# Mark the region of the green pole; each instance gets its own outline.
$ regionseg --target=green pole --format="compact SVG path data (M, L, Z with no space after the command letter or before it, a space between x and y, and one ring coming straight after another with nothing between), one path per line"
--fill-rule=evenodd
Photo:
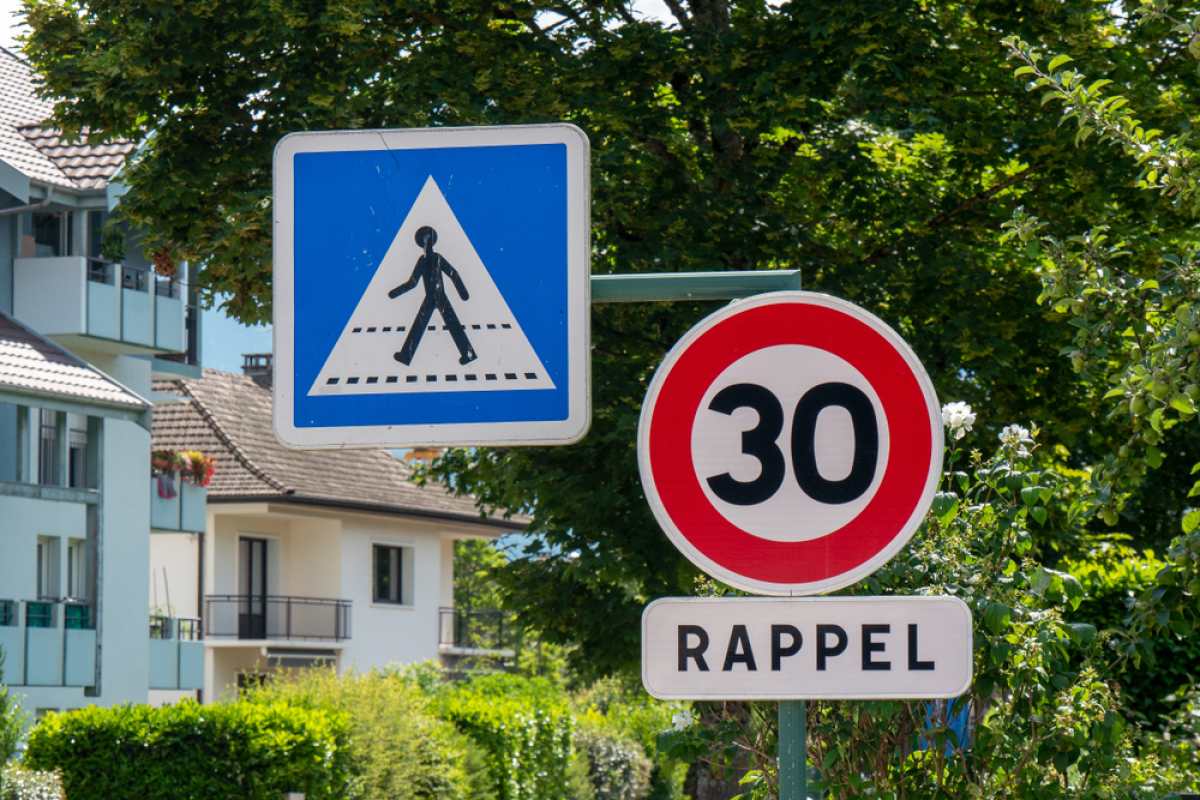
M778 701L778 762L779 800L808 800L807 787L806 718L806 704L804 700Z
M659 302L697 300L731 300L769 292L801 289L801 270L761 270L747 271L689 273L661 273L594 275L590 278L591 300L593 304L621 302Z

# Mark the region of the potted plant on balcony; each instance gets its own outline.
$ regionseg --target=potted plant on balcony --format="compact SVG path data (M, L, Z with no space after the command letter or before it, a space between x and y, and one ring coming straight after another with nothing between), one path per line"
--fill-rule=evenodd
M126 256L126 242L124 233L111 222L103 228L101 239L101 257L105 260L112 262L123 262Z
M188 463L181 475L182 479L190 481L202 488L206 488L210 483L215 472L216 463L214 457L206 455L198 451L184 451L179 454Z

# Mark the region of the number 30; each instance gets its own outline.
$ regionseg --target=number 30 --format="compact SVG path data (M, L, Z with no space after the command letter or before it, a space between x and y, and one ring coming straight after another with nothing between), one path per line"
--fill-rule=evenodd
M843 383L832 382L814 386L799 399L793 418L790 448L795 479L803 492L820 503L833 505L851 502L866 492L874 480L879 446L876 414L870 399L857 387ZM742 433L742 453L755 457L761 464L761 474L752 481L737 481L728 472L706 479L716 497L731 504L745 506L759 504L773 497L781 487L786 473L785 458L776 441L782 431L784 416L780 401L771 391L757 384L742 383L729 386L717 393L709 405L710 409L728 415L742 406L754 409L760 415L757 426ZM820 475L816 462L815 437L818 416L824 409L833 406L844 408L851 416L854 434L854 451L852 469L842 480L830 481Z

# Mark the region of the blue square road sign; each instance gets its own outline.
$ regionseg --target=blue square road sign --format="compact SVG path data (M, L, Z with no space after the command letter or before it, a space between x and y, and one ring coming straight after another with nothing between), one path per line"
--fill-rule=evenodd
M285 445L298 449L440 445L566 444L583 438L590 420L589 291L589 148L585 134L569 125L295 133L281 139L274 159L275 431Z

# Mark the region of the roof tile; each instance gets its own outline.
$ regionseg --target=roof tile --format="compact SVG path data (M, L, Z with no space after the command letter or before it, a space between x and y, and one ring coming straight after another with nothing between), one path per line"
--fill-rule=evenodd
M440 484L418 485L410 481L411 468L387 451L351 450L294 451L282 447L272 431L272 394L249 377L204 369L203 379L156 382L155 390L188 397L191 402L160 405L154 408L153 441L154 449L195 449L217 458L218 466L207 495L211 501L254 498L304 500L386 511L411 512L464 520L476 520L516 530L523 526L523 517L505 521L496 516L482 519L472 497L456 497Z
M146 407L148 402L46 338L41 336L0 311L0 390L7 388L48 393L66 398L95 400L115 405L127 405L133 408Z

